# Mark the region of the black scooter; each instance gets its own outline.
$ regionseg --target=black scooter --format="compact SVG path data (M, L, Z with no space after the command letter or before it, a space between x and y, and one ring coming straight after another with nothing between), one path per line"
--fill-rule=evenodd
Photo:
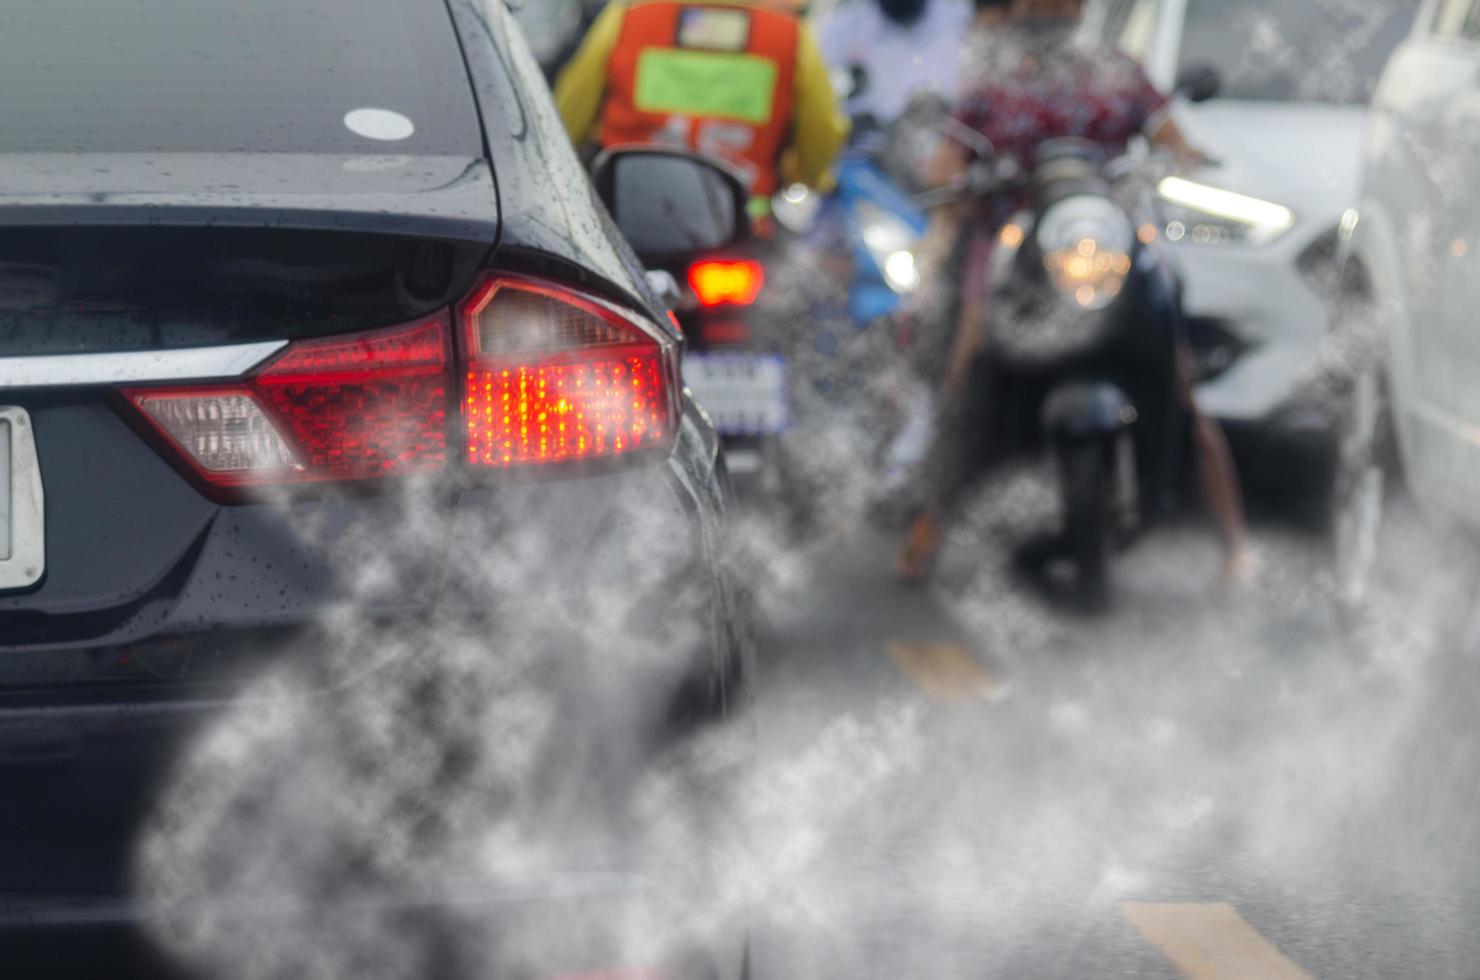
M1081 140L1045 142L1027 172L1011 164L979 164L958 187L945 189L940 196L968 194L1012 202L1021 208L1002 228L990 260L985 338L968 390L969 452L990 465L1046 450L1056 461L1063 517L1060 533L1029 548L1026 557L1034 565L1065 558L1073 563L1075 593L1089 607L1107 604L1114 556L1162 513L1180 490L1189 435L1186 415L1177 400L1175 339L1180 335L1180 285L1148 226L1139 227L1116 198L1101 149ZM980 156L991 160L990 147L975 146Z

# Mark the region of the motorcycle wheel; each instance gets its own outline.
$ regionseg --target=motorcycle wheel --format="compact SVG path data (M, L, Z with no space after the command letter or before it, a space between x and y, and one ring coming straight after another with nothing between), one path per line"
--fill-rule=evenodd
M1061 458L1067 553L1075 565L1075 589L1077 598L1089 609L1101 610L1109 606L1111 567L1114 551L1114 523L1112 517L1112 473L1110 456L1103 442L1092 441L1066 445L1060 449Z
M1338 436L1338 452L1331 511L1334 558L1335 600L1338 616L1348 627L1359 625L1368 607L1378 562L1378 539L1382 524L1385 498L1389 480L1391 445L1386 402L1379 373L1376 369L1363 372L1355 381L1349 408Z

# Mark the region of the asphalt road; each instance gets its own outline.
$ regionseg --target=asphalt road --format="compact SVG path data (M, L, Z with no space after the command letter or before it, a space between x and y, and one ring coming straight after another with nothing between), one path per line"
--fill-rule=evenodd
M803 538L762 516L743 533L764 621L755 717L760 751L734 798L741 833L705 859L667 807L654 810L654 852L682 873L712 863L718 885L671 919L685 940L738 915L752 932L752 980L924 980L1125 977L1255 980L1480 977L1480 782L1475 778L1480 680L1480 564L1465 541L1430 530L1400 501L1383 533L1384 575L1367 624L1344 630L1332 614L1325 540L1309 529L1265 519L1254 528L1262 566L1254 583L1232 592L1217 585L1218 548L1210 528L1194 518L1158 530L1123 559L1113 611L1096 617L1073 611L1009 573L1011 545L1054 520L1051 490L1030 471L990 483L954 531L935 580L927 587L901 585L891 572L895 536L871 527L852 506L820 511L821 534ZM327 976L372 975L343 965L400 950L396 935L368 938L310 939L300 951ZM687 782L673 782L659 801L688 800ZM303 827L288 821L268 836L293 838ZM258 850L223 848L255 868ZM277 976L231 965L220 976ZM471 916L474 937L493 917Z
M1265 520L1255 526L1261 571L1251 586L1230 592L1216 584L1217 542L1196 520L1159 531L1124 558L1115 610L1104 616L1081 616L1011 577L1004 556L1013 539L1053 514L1045 486L1022 474L985 488L928 589L900 585L889 572L894 538L850 523L806 547L766 547L765 636L760 696L761 776L782 798L753 831L773 882L756 939L757 978L1174 977L1247 979L1480 976L1480 782L1477 778L1475 565L1466 546L1431 531L1400 501L1384 531L1384 575L1369 621L1358 631L1341 629L1329 603L1326 545L1318 533Z

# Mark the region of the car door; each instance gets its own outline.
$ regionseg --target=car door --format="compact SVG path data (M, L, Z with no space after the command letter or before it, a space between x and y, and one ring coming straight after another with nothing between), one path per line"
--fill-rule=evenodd
M1464 21L1456 25L1456 33L1438 38L1441 52L1434 69L1446 87L1441 96L1440 123L1443 135L1428 160L1435 196L1433 210L1441 230L1438 250L1432 254L1441 266L1438 306L1431 320L1423 321L1413 338L1415 358L1429 381L1424 384L1440 411L1456 414L1465 424L1480 423L1480 389L1474 382L1480 374L1480 334L1475 331L1475 312L1480 303L1480 201L1474 190L1480 177L1480 43L1480 0L1467 0Z
M1473 192L1480 152L1480 0L1438 0L1431 4L1413 39L1396 52L1377 96L1368 164L1368 189L1377 206L1363 212L1380 226L1369 232L1387 243L1387 256L1373 262L1379 297L1385 304L1392 380L1405 456L1418 482L1439 487L1467 482L1469 452L1450 435L1480 420L1480 392L1472 382L1480 371L1480 337L1473 329L1474 310L1480 302L1480 201Z

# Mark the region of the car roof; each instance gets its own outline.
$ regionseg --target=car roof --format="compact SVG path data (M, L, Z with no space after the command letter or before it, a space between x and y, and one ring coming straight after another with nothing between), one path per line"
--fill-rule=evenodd
M478 112L444 0L253 0L249 3L214 0L141 0L100 4L92 0L47 0L7 5L0 35L0 91L5 91L5 125L0 127L0 153L262 153L479 155L482 143Z
M445 0L251 0L136 0L103 5L90 0L47 0L7 5L0 34L0 86L6 93L0 137L0 223L161 223L374 229L494 242L498 231L497 189L486 154L480 110Z

